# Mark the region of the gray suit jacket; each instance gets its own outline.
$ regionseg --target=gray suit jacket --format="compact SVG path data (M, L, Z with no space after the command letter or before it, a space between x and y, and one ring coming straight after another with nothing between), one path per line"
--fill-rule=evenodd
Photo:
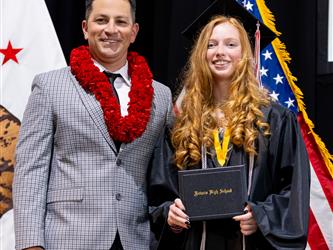
M167 87L155 81L153 82L154 92L151 117L144 134L131 143L122 145L118 155L113 141L110 137L105 124L101 107L93 95L85 92L67 67L65 68L36 76L33 83L32 92L24 116L20 132L17 150L13 190L16 248L20 249L32 246L42 246L48 249L78 249L83 250L110 249L118 229L124 250L149 249L149 241L150 229L148 217L146 186L147 167L156 141L162 129L171 119L171 92Z

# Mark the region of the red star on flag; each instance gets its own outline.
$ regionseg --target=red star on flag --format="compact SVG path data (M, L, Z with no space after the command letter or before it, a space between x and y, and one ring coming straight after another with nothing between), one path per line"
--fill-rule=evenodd
M18 63L18 61L16 57L16 54L22 50L22 48L13 48L11 42L9 41L6 49L0 49L0 52L5 55L2 65L4 65L7 61L11 60L16 61L14 62Z

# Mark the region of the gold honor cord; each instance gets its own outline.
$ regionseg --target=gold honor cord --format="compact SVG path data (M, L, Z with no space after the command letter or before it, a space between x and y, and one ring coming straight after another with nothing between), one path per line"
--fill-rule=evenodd
M214 141L214 145L217 157L217 159L220 165L223 166L225 165L228 149L228 147L230 139L230 133L228 128L226 128L224 134L222 144L222 146L221 146L219 138L219 130L217 129L213 131Z

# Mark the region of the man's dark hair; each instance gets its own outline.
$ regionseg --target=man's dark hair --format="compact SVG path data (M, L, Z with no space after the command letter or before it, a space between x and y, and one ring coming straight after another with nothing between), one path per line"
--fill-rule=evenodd
M87 0L85 1L86 5L86 8L85 17L87 21L92 11L92 4L94 0ZM131 10L133 22L135 22L136 5L136 0L128 0L130 4L131 8Z

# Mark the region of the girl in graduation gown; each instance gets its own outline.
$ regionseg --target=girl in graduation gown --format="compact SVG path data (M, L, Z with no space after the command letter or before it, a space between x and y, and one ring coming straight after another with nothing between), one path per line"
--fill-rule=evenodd
M214 18L205 26L193 48L184 81L185 95L181 105L181 112L176 118L170 137L167 129L161 137L152 160L149 182L149 192L150 214L152 221L152 229L159 241L159 249L213 250L250 249L302 249L306 248L309 208L309 194L310 182L308 157L295 114L276 103L271 102L266 92L260 88L254 75L253 58L248 37L241 23L236 19L219 16ZM207 220L203 233L203 222L190 222L186 213L186 208L178 197L177 170L202 168L202 152L206 152L207 167L212 168L244 164L247 168L248 202L244 209L244 214L228 219ZM225 143L229 147L222 147Z

